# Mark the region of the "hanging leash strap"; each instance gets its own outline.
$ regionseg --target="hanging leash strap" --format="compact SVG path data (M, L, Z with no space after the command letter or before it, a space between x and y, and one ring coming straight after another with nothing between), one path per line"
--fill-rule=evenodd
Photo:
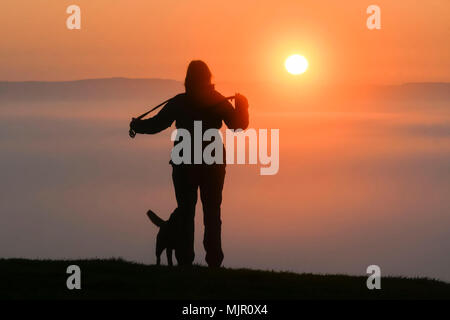
M169 99L152 108L152 109L142 114L136 118L131 119L133 120L140 120L150 113L166 104L173 99L175 98L173 97ZM129 132L129 136L132 138L134 138L136 136L136 132L132 129L130 128Z
M136 118L133 118L133 120L140 120L150 113L159 108L163 106L176 97L173 97L169 99L152 108L152 109L142 114ZM236 97L234 96L230 96L228 97L224 97L226 98L222 101L214 105L213 107L218 105L228 100L233 99ZM136 132L132 129L130 128L129 132L129 136L132 138L134 138L136 136Z

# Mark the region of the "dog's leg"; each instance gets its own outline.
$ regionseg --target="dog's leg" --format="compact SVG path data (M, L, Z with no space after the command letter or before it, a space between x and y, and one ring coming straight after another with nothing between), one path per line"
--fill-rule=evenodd
M169 266L173 266L172 257L172 249L167 248L166 251L167 261Z
M159 232L157 236L156 246L156 250L155 251L157 260L157 264L159 267L160 263L160 257L164 249L164 247L162 245L161 237Z

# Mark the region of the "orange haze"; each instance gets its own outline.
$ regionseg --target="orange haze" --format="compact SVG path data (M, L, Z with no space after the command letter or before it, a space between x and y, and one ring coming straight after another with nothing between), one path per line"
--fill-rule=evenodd
M0 80L63 80L117 76L132 77L156 77L182 80L188 60L199 57L209 63L217 80L226 82L289 81L293 78L283 68L284 58L293 53L303 54L309 60L310 68L299 80L314 83L392 83L418 81L449 81L450 59L449 25L450 1L431 0L421 4L414 0L376 0L381 9L381 30L369 31L366 27L366 9L373 1L352 0L342 1L269 1L265 0L243 1L188 1L170 0L162 1L94 0L61 1L47 0L15 0L2 2L0 14L0 36L2 40L0 59ZM81 30L67 30L65 23L67 16L66 9L71 3L81 6L82 24Z

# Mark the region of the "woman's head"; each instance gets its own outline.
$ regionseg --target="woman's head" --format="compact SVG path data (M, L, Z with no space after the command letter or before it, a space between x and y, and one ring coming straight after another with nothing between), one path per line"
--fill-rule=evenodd
M214 87L211 81L212 76L211 72L206 63L200 60L194 60L190 62L187 71L185 81L185 89L187 93L199 93L213 88Z

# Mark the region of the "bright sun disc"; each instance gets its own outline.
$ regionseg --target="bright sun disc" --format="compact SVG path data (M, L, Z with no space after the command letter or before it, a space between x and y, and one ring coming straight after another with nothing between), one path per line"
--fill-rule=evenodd
M307 70L308 66L308 62L305 57L304 57L300 55L296 54L290 56L286 59L285 64L286 70L290 73L295 75L304 73Z

